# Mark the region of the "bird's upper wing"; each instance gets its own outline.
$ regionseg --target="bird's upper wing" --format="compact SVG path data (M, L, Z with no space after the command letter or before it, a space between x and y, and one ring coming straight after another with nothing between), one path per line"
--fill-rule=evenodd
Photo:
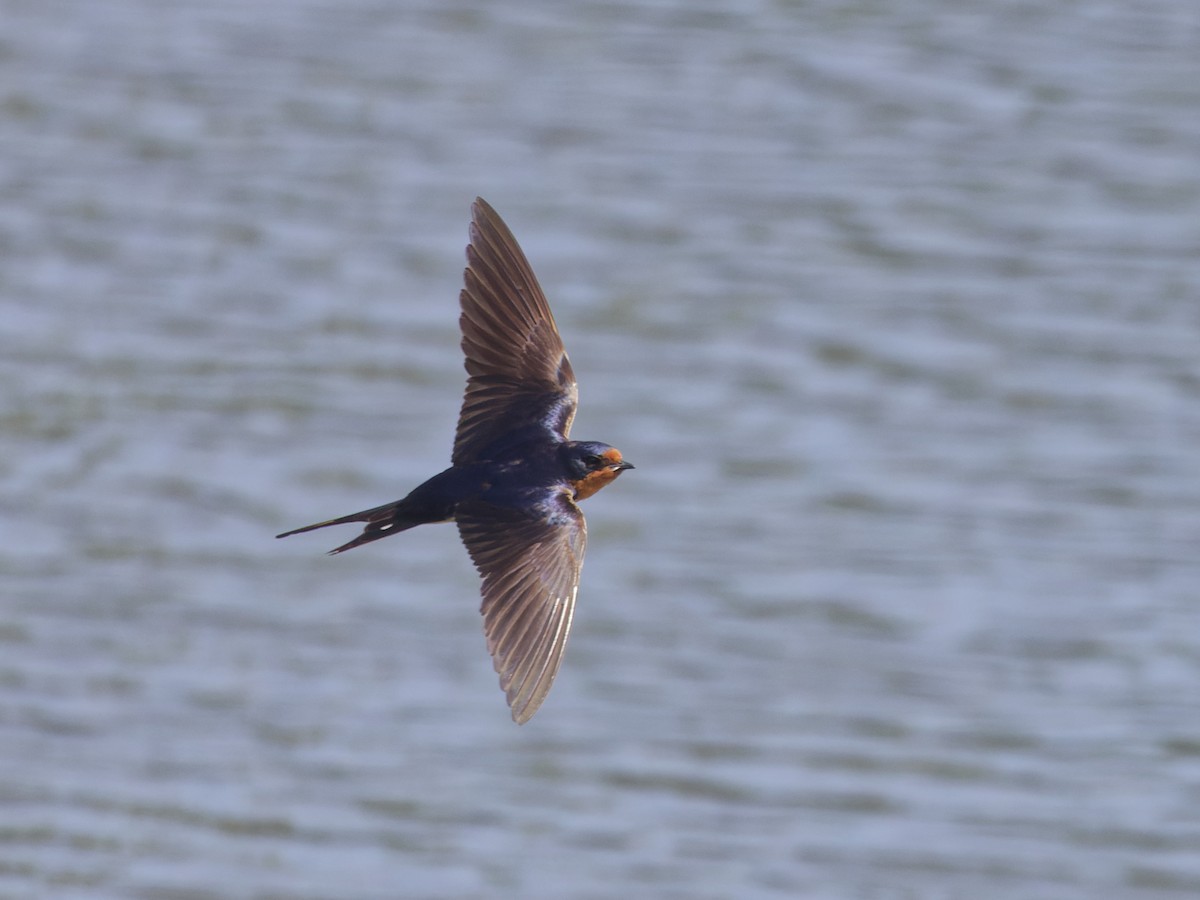
M458 466L476 461L494 442L508 434L540 427L566 437L574 416L578 394L574 376L548 304L530 265L512 234L496 212L479 197L473 204L464 288L460 294L462 343L468 379L451 461Z
M541 510L522 511L474 501L459 505L456 521L463 541L482 578L482 611L488 648L512 712L512 719L521 725L534 715L545 699L560 668L570 629L586 544L586 521L566 490L558 492Z

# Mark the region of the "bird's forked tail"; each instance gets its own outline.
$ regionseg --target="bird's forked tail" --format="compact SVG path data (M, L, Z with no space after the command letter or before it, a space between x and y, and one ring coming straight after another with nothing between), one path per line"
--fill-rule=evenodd
M385 505L302 527L276 535L277 539L334 525L358 522L367 523L362 533L353 540L330 551L328 555L334 555L364 544L377 540L422 524L423 520L408 518L402 511L403 501L397 501Z

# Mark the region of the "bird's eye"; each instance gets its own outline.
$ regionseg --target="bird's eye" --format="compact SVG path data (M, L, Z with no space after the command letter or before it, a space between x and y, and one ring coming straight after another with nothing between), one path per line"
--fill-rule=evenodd
M599 455L587 455L584 459L585 463L592 468L597 468L603 465L605 461Z

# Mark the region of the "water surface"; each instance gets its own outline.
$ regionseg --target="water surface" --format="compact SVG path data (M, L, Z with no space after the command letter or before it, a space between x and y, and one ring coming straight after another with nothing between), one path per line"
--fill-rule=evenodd
M0 754L0 896L172 898L485 897L1188 898L1200 891L1200 455L1200 118L1200 18L1179 0L1137 5L668 3L114 3L5 4L0 42ZM463 381L455 318L469 201L486 196L515 229L548 291L582 385L575 436L615 443L639 468L586 505L592 537L572 645L553 695L528 727L510 723L480 634L476 578L452 528L428 528L333 559L321 555L349 534L270 539L279 530L394 499L446 464Z

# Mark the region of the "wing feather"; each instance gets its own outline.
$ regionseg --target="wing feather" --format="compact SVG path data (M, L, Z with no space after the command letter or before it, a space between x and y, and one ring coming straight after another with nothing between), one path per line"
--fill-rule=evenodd
M486 457L507 435L539 428L567 438L579 396L575 378L547 301L533 271L514 236L494 210L479 197L473 204L464 286L460 295L462 343L468 379L451 460L461 466Z
M586 544L586 523L577 506L564 489L539 511L516 510L476 501L460 505L457 516L459 532L483 580L481 609L489 651L515 720L520 725L532 717L544 701L559 670L570 631Z

